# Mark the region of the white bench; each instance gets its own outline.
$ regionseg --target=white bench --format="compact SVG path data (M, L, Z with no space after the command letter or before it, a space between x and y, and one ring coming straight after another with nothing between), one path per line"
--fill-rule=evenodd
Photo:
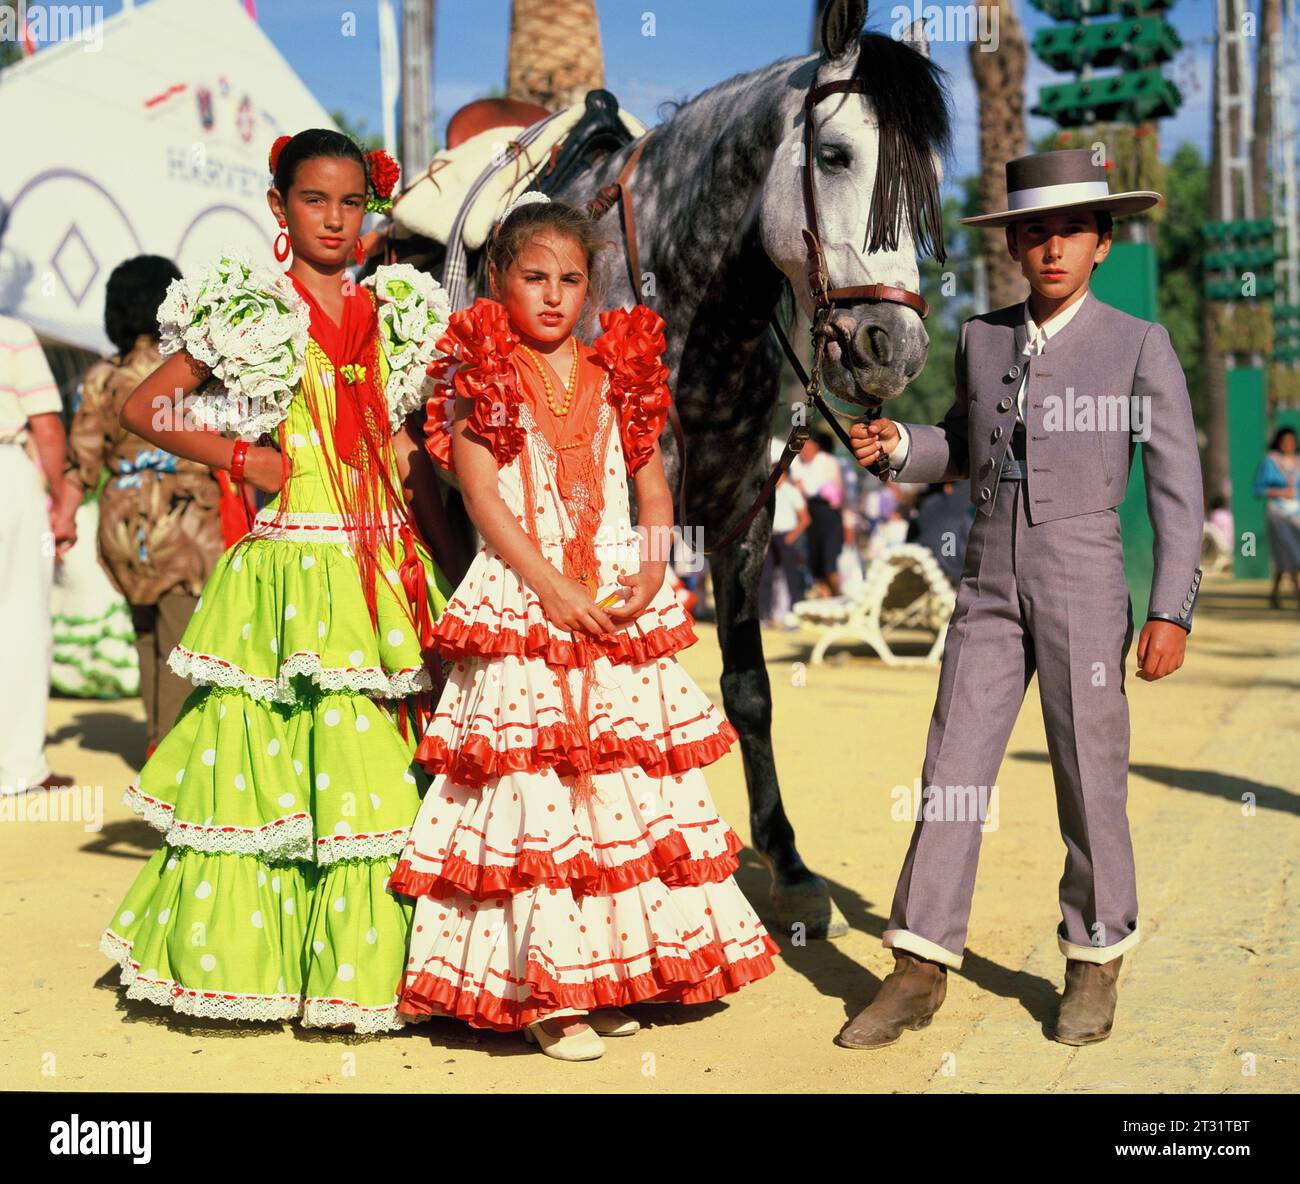
M821 664L831 644L859 642L870 646L887 665L937 665L943 652L947 622L955 605L955 592L927 547L916 544L893 544L871 562L861 587L852 595L800 601L791 609L799 621L820 633L811 655L812 664ZM935 639L928 653L920 659L897 656L883 635L886 629L920 629L935 632Z
M1233 559L1232 545L1216 524L1206 521L1203 526L1201 553L1201 567L1206 573L1223 571L1232 567Z

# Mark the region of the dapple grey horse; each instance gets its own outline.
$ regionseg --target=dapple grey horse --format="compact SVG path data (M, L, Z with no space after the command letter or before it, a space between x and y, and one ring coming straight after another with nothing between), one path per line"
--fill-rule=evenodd
M720 83L678 107L647 144L630 179L641 267L640 290L633 292L622 249L604 252L607 308L644 302L665 318L669 381L686 440L685 529L704 541L721 538L753 502L765 478L782 362L767 327L787 288L806 314L813 310L805 258L802 142L805 94L813 84L857 77L866 92L835 95L813 108L817 137L813 168L821 235L831 287L882 284L919 290L918 248L942 250L941 227L935 224L942 159L949 146L950 112L943 76L919 39L906 43L860 31L867 10L863 0L833 0L822 15L821 52L781 61ZM822 879L802 862L782 801L771 741L771 696L757 613L759 578L771 531L771 504L730 547L709 557L724 666L721 683L726 714L739 733L749 795L753 846L773 875L772 897L780 926L802 923L808 936L834 936L847 928ZM863 302L834 311L823 376L830 393L865 407L898 396L926 362L928 338L919 313L900 304ZM634 145L600 162L553 197L583 206L620 173ZM681 460L671 431L661 439L670 485L675 488ZM617 205L603 217L611 238L620 236Z

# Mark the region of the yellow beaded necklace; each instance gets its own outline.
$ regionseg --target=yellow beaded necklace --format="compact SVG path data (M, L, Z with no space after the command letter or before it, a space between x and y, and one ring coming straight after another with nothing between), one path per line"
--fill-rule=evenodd
M545 365L531 348L522 343L518 346L529 358L542 380L547 405L554 415L561 418L568 415L577 387L577 381L579 356L576 340L570 336L572 361L563 404L557 407L554 401L552 385Z

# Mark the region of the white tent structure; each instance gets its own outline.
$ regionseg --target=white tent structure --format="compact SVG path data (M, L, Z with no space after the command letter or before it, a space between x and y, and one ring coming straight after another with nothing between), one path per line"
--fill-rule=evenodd
M309 127L336 126L238 0L153 0L132 5L104 20L96 37L44 46L35 55L0 72L0 126L5 127L0 159L0 311L30 323L51 355L112 351L102 328L105 282L118 262L143 252L171 257L186 275L220 252L235 249L271 263L275 224L266 203L267 155L275 136Z

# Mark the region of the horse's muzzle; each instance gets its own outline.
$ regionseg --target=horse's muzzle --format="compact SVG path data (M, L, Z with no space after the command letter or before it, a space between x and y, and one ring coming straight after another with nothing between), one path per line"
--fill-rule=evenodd
M922 369L927 359L929 339L921 317L912 309L892 303L869 303L856 307L836 310L830 321L831 339L823 375L828 389L839 398L867 405L896 398Z

